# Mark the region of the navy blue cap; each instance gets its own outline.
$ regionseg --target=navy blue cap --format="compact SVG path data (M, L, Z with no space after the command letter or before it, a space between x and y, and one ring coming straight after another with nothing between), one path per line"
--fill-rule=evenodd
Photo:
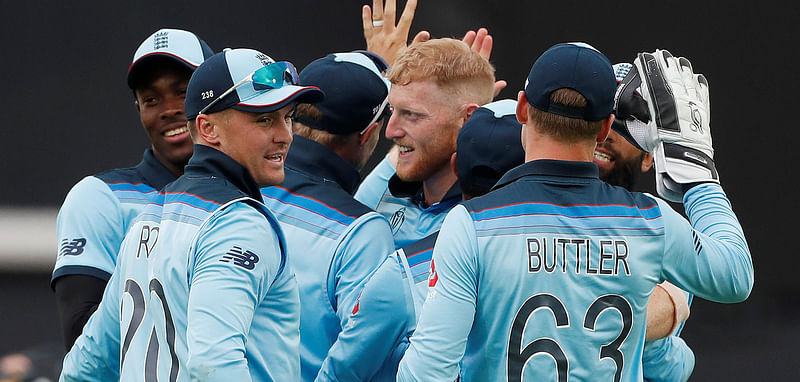
M493 102L477 109L463 125L457 139L456 169L462 190L469 195L476 196L487 193L508 170L524 163L524 153L521 141L521 126L516 117L516 101L507 99Z
M257 90L251 82L245 82L225 96L224 93L260 68L276 62L272 58L258 51L250 49L227 49L208 59L198 67L190 79L185 100L185 111L188 120L194 119L205 107L224 95L222 99L216 102L205 114L209 114L231 108L241 111L263 113L279 110L292 102L307 103L317 102L324 97L324 93L316 87L309 87L286 84L279 88L261 90Z
M588 121L598 121L609 117L612 113L614 96L617 84L610 61L601 53L590 45L583 43L561 43L550 48L537 59L532 68L525 85L525 94L529 104L540 110L570 118L576 118ZM563 88L567 88L575 90L586 98L588 104L584 107L574 107L561 104L551 103L550 98L552 92Z
M326 94L324 100L314 104L322 113L321 119L313 120L299 116L295 120L313 129L323 130L335 134L345 134L361 131L384 116L389 108L387 98L391 84L381 73L387 68L380 57L370 55L365 52L351 52L349 53L335 53L311 62L299 74L301 84L307 86L316 86Z
M136 77L140 75L141 69L154 60L163 59L169 59L179 63L191 70L195 70L203 61L214 54L213 50L201 39L192 32L176 29L160 29L152 34L141 43L134 54L132 62L128 69L127 80L128 86L133 89Z

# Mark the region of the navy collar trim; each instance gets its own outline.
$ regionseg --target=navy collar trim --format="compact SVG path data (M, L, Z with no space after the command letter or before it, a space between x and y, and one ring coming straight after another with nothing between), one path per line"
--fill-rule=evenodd
M599 170L596 164L592 162L574 161L566 161L546 159L541 159L528 162L514 168L507 172L492 189L493 190L515 181L523 177L532 176L554 180L558 180L573 183L577 180L591 181L595 180L599 181Z
M395 174L389 179L388 186L390 192L393 196L409 198L417 205L423 208L431 207L425 202L423 186L422 182L407 182L403 181ZM438 204L454 201L460 201L462 197L462 191L460 187L460 182L456 181L447 192Z
M145 151L141 162L136 166L136 170L141 174L146 184L150 185L155 189L160 190L169 183L178 178L169 170L155 157L152 149L150 148Z
M246 168L224 153L209 146L194 144L194 152L185 169L184 175L188 176L215 177L223 178L231 183L250 197L260 202L263 202L259 187Z
M308 176L321 178L325 181L334 182L351 195L355 193L361 180L360 175L356 169L337 154L325 146L315 141L299 135L294 135L286 160L286 165L291 168Z

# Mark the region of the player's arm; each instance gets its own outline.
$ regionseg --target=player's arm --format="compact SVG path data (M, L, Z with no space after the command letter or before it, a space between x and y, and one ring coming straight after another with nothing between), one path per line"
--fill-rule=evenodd
M688 380L693 370L695 362L694 353L680 337L676 336L669 336L665 338L646 342L643 351L642 364L643 374L645 382L683 382Z
M85 178L75 185L68 194L59 212L57 220L58 254L51 284L55 292L64 342L67 349L71 347L89 317L95 310L100 302L105 286L115 266L116 255L125 233L125 225L120 211L119 202L107 185L101 179L91 176Z
M658 339L666 337L675 332L678 327L688 318L690 313L687 294L669 282L665 281L655 287L648 302L647 309L646 335L645 341Z
M477 294L477 239L472 221L464 206L458 205L446 217L434 248L430 281L431 289L422 309L417 328L411 339L411 344L401 361L398 372L398 381L451 381L456 379L458 372L458 364L464 354L468 335L472 326L476 308Z
M702 298L717 302L735 303L743 301L748 297L753 285L753 268L750 252L741 227L722 188L716 184L707 183L696 186L687 192L684 199L685 210L691 222L687 223L681 216L669 208L665 201L658 200L664 214L665 232L665 252L663 270L665 277L674 284L697 295Z
M336 315L339 319L342 330L323 361L322 365L317 377L316 381L359 381L368 380L373 376L392 349L392 339L403 333L406 326L404 320L394 318L386 320L383 314L370 319L373 310L368 309L358 315L360 319L351 321L353 307L357 304L359 295L368 279L395 248L390 227L387 221L376 213L369 213L360 217L340 241L331 265L329 284L333 286ZM405 301L402 293L386 295L386 298L393 299L398 307L402 307Z
M116 272L109 281L108 286L102 296L102 301L95 312L91 316L69 352L65 356L60 377L60 381L110 381L119 379L120 353L120 323L119 276Z
M376 209L381 199L387 191L389 179L395 174L395 168L391 162L392 151L394 147L380 163L367 175L359 186L354 196L355 199L373 210ZM396 152L395 157L396 160Z
M316 381L349 381L381 380L390 374L392 381L397 371L397 365L407 344L407 337L414 321L407 281L403 277L401 265L394 256L386 256L385 260L364 285L353 307L348 310L349 317L347 325L339 335L336 342L330 350L317 377ZM344 369L353 366L352 370Z
M250 206L238 203L231 206L210 221L198 236L195 253L190 264L189 294L187 312L187 323L188 371L190 378L206 381L252 381L245 355L245 346L256 308L268 291L270 284L280 266L280 251L276 235L263 215ZM243 256L238 262L236 258L224 259L236 247L240 248L235 254ZM257 262L245 251L250 251L258 257Z
M625 105L624 100L629 97L640 87L651 117L647 124L626 124L638 146L654 155L657 191L662 197L675 201L682 200L691 223L689 224L662 200L658 200L664 224L664 254L662 267L663 276L677 286L703 298L718 302L740 302L747 298L753 286L753 269L751 257L742 229L719 183L719 177L714 165L710 121L709 83L702 74L695 74L690 62L682 57L675 57L663 49L650 53L640 53L634 62L636 70L631 70L621 83L616 98L617 105Z

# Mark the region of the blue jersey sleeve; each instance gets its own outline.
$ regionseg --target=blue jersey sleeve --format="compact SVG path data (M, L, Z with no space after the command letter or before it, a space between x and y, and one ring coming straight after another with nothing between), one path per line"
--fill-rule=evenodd
M249 381L258 376L251 376L245 356L245 346L257 305L262 301L281 266L281 253L277 236L262 214L244 203L235 203L225 212L211 219L198 234L194 255L189 261L189 291L187 315L187 327L188 367L191 378L207 381Z
M387 221L377 213L371 212L362 216L352 224L350 230L345 233L336 250L331 268L335 290L334 297L337 308L336 313L339 318L342 329L335 343L331 346L318 374L316 381L358 381L367 380L380 368L380 363L391 350L390 344L386 343L387 336L403 329L395 320L384 320L380 317L370 318L368 314L363 314L364 318L351 322L351 312L365 283L389 253L393 252L394 246L391 230Z
M397 365L408 343L407 339L414 320L408 285L398 258L391 254L372 275L363 288L354 306L346 312L351 316L347 325L340 334L328 357L317 380L325 380L394 381L396 377ZM336 369L339 374L331 376L326 365L333 364L340 367L354 362L358 365L354 371ZM341 359L346 356L356 357L351 359ZM366 367L358 363L369 363Z
M93 276L107 281L115 267L117 253L124 237L127 226L120 207L120 202L105 182L93 176L89 176L77 183L69 192L59 212L57 219L57 237L59 249L52 280L64 275L77 274Z
M458 374L458 364L465 352L467 339L475 317L477 294L477 239L472 221L464 206L458 205L446 216L435 247L431 265L430 290L422 309L417 329L411 339L411 343L400 364L398 372L398 381L454 381Z
M748 297L753 285L753 269L751 256L741 227L722 188L716 184L703 184L694 187L684 195L684 206L691 225L662 200L657 199L664 217L665 231L665 251L663 259L663 273L665 278L680 288L712 301L730 303L743 301Z
M120 325L119 272L114 272L104 292L102 300L97 309L89 319L82 332L71 349L65 357L60 378L61 381L107 381L119 379L120 351Z
M355 199L372 209L375 210L384 194L388 191L388 181L395 173L395 169L391 164L387 156L365 177L354 196Z
M642 360L643 366L643 374L645 382L683 382L688 380L693 370L695 362L694 354L685 342L679 337L673 335L665 338L646 342L644 347Z

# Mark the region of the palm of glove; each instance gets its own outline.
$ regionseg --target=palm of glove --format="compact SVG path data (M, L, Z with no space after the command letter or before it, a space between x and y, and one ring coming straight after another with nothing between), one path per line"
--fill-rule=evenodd
M702 74L694 74L691 64L687 59L674 57L666 50L657 50L652 53L640 53L634 63L637 70L632 70L621 83L616 96L616 107L624 107L633 91L640 86L642 95L647 104L651 118L645 123L627 124L630 134L639 146L646 151L652 152L655 160L657 187L658 193L666 199L677 202L682 201L683 185L702 182L718 182L718 177L713 161L713 150L710 129L710 106L708 82Z

